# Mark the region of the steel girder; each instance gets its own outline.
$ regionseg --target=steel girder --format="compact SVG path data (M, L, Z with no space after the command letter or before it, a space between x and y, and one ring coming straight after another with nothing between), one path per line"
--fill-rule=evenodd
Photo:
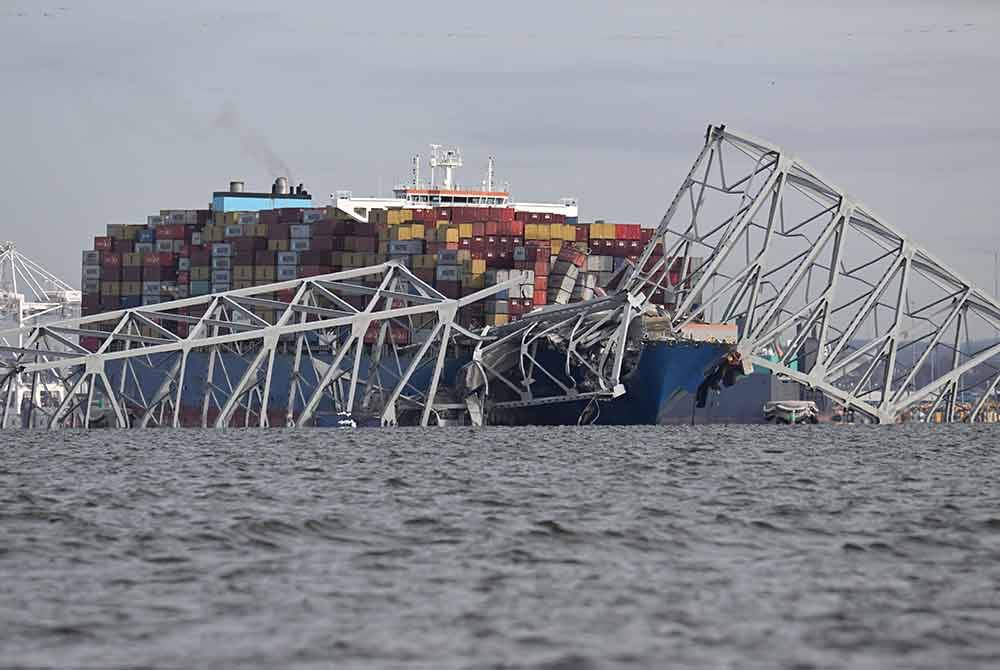
M798 158L769 143L719 127L709 127L702 150L668 208L654 236L623 285L625 292L645 298L667 286L670 271L676 279L674 328L699 319L738 323L740 335L738 349L746 367L759 366L825 394L839 405L881 423L894 422L907 415L930 420L939 409L946 420L976 420L1000 381L1000 304L900 231L886 224L874 211L832 184ZM957 409L961 398L970 398L964 417ZM653 252L657 241L662 245L662 257Z
M467 402L474 422L481 423L490 411L540 406L591 399L610 400L626 393L622 380L631 370L641 351L640 305L623 293L568 305L550 306L527 314L520 320L491 331L492 338L479 342L469 363L464 368L457 383Z
M310 426L319 412L371 416L385 425L394 425L401 410L419 414L421 425L428 425L441 404L437 400L447 354L454 352L460 338L469 351L484 337L468 331L455 320L463 308L515 286L518 280L498 284L457 300L446 298L399 263L392 261L379 265L68 320L0 333L0 427L10 427L19 411L22 424L52 428L91 425L99 409L107 423L118 427L174 426L268 426L277 421L289 426ZM23 393L24 380L60 390L57 403L40 403L35 392ZM95 353L80 345L80 337L101 342ZM24 407L14 407L24 395Z

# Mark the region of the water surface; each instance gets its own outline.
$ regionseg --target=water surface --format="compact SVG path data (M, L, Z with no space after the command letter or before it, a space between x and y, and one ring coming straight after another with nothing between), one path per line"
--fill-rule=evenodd
M701 427L358 430L7 432L0 455L0 665L39 667L240 667L594 668L613 667L995 667L1000 661L1000 430L989 427L743 427Z

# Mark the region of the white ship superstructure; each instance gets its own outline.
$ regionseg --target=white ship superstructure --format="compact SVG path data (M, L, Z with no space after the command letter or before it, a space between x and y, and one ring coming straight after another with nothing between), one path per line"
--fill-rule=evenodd
M392 197L355 197L351 191L343 190L332 194L333 204L359 221L367 222L369 210L402 208L407 209L422 209L434 207L485 207L512 208L516 211L564 215L567 223L576 223L578 218L578 204L575 198L567 197L561 198L556 202L520 202L512 200L508 184L498 187L495 176L495 162L493 157L489 157L486 177L477 188L462 187L455 180L455 171L463 165L461 151L432 143L427 163L430 169L430 179L426 182L421 179L421 155L415 155L412 160L411 183L395 186ZM437 183L438 169L443 171L442 181Z

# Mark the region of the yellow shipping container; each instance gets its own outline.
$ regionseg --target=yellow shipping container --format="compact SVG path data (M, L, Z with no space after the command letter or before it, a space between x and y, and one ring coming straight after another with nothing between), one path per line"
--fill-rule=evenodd
M568 242L576 242L576 226L572 224L563 224L563 239Z
M260 238L267 238L268 234L267 224L254 224L254 231L253 236Z
M124 253L122 261L123 266L130 267L136 267L142 265L142 253Z
M268 251L289 251L289 240L268 240Z
M486 272L486 259L473 259L471 262L471 273L474 275L480 275Z
M225 225L226 221L226 212L217 211L213 213L213 217L212 222L218 225Z
M101 283L101 294L107 296L119 296L121 288L120 282L112 282L106 281Z
M589 239L603 239L603 231L602 224L596 223L591 223L589 226Z
M368 211L368 222L377 225L385 225L387 222L387 214L386 210L373 208Z
M406 241L412 239L411 234L412 230L410 226L398 226L394 229L398 231L398 241Z
M477 290L485 288L485 274L468 274L462 276L462 285L467 288Z
M192 266L190 270L190 279L193 281L211 281L211 268L206 266Z
M388 225L393 226L399 225L410 220L410 215L406 210L400 209L389 209L386 214L386 218Z
M457 226L449 226L446 231L446 242L458 244L459 240L459 231Z
M538 235L538 224L534 223L526 223L525 228L524 235L526 240L536 240L540 239Z
M557 223L549 224L549 232L551 239L563 240L563 224Z
M142 294L142 284L139 282L122 282L121 285L120 294L124 296L137 296Z
M140 231L145 229L144 225L131 224L125 226L125 239L132 241L136 240Z
M273 281L275 278L275 268L272 266L256 266L254 269L254 280L269 280Z
M459 249L457 252L457 258L460 263L465 264L471 262L472 258L470 249Z
M551 241L552 253L557 256L561 249L563 244L562 240L557 239Z
M537 224L538 230L537 235L538 235L537 239L544 240L551 239L551 228L550 224Z
M424 225L420 222L411 224L411 239L417 240L423 238L424 230Z
M241 289L250 288L254 286L254 282L251 280L243 280L245 281L233 280L233 289Z
M233 266L233 279L240 281L252 281L254 277L254 267L251 265L240 265L236 266Z
M459 226L460 238L473 238L473 223L460 223Z

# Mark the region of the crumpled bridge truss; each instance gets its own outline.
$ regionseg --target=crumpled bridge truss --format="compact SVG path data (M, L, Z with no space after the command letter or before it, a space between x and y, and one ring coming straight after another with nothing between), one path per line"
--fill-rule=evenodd
M22 426L92 426L98 410L116 427L311 425L318 412L370 416L383 425L396 425L400 411L407 411L426 426L447 403L437 401L447 357L460 345L471 350L483 336L461 327L456 317L464 307L516 286L516 278L456 300L447 298L398 263L392 261L374 266L57 322L0 333L0 427ZM79 338L99 338L101 345L95 353L78 344ZM279 398L283 400L279 417L268 407ZM182 324L188 332L179 336L170 324ZM45 388L51 402L40 401L39 387ZM206 369L198 379L191 372Z
M675 295L674 328L699 319L737 322L741 334L738 349L745 364L762 367L821 392L837 404L880 423L893 423L908 413L915 418L975 421L1000 382L1000 337L1000 307L995 299L904 234L885 223L875 212L828 181L802 161L774 145L718 127L711 127L698 157L662 219L653 241L663 242L664 260L652 263L648 246L623 287L627 292L649 294L662 281L664 265L672 261L683 276ZM687 258L704 258L699 267L688 267Z

